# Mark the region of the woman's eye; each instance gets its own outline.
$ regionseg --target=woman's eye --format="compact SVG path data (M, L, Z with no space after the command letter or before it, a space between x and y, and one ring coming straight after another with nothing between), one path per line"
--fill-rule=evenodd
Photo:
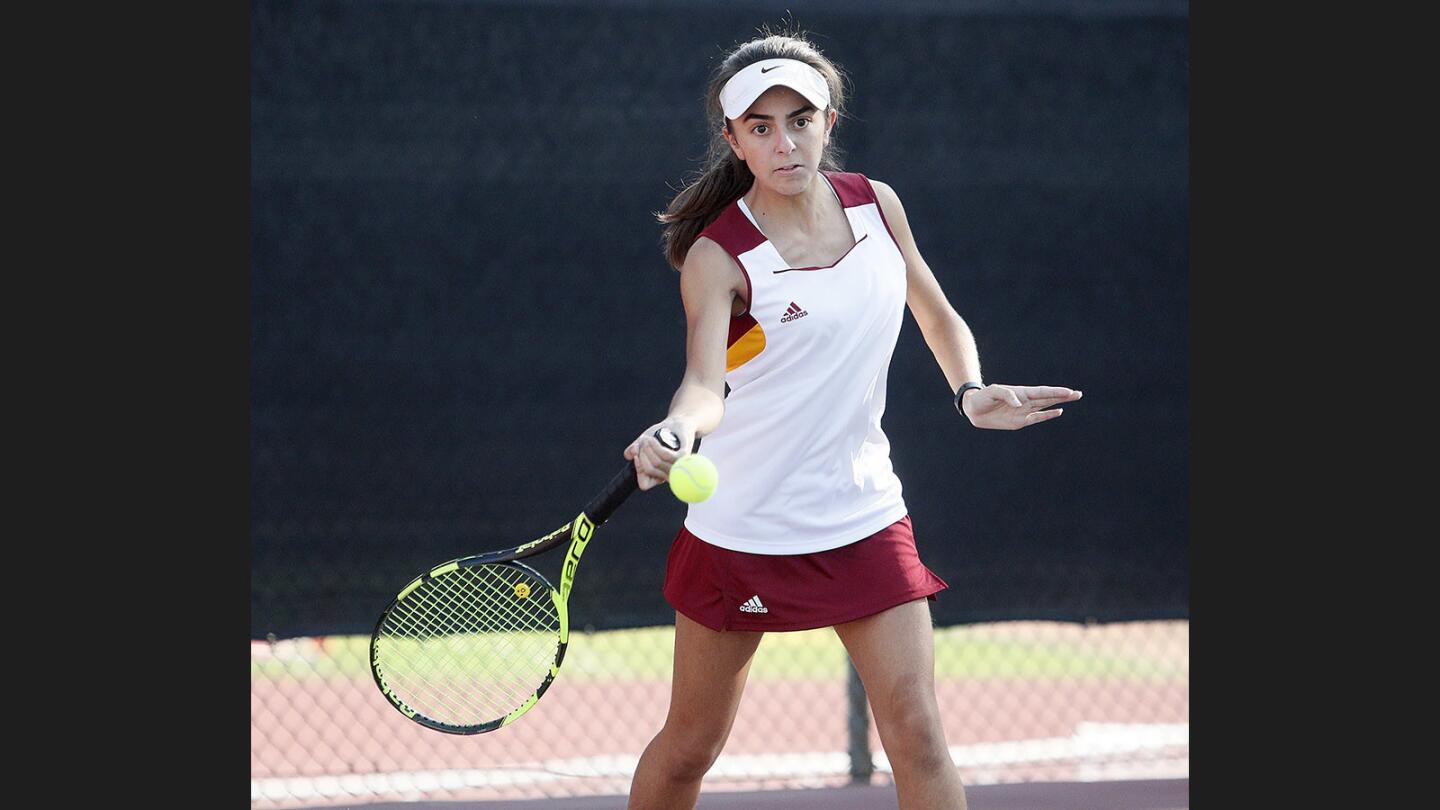
M758 125L751 131L758 135L764 135L768 130L768 125Z
M806 118L800 118L795 120L795 126L798 128L803 128L808 125L810 119Z

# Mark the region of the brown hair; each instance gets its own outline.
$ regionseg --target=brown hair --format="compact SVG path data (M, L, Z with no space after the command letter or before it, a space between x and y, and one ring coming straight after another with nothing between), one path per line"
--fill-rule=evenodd
M746 164L735 156L720 130L728 127L719 99L721 90L731 77L749 65L766 59L787 58L805 62L820 72L829 86L830 108L843 118L846 80L845 74L799 31L774 33L762 26L759 37L739 46L723 59L712 74L705 96L705 107L711 134L703 171L674 197L664 212L657 212L656 218L665 225L662 236L666 258L676 270L680 269L690 248L703 230L732 202L750 189L754 179ZM843 155L832 135L821 157L820 168L838 172Z

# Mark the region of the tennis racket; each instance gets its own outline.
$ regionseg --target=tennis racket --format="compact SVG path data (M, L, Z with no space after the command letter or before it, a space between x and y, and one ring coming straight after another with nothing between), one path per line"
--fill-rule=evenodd
M570 522L536 540L511 548L452 560L435 567L411 581L387 607L375 626L370 645L370 664L374 681L391 705L413 721L437 731L466 735L490 732L509 725L532 708L558 675L569 638L568 600L579 560L594 533L638 487L634 462L629 460L622 471ZM536 570L518 561L544 553L568 541L558 590ZM664 427L654 434L668 449L680 449L679 438Z

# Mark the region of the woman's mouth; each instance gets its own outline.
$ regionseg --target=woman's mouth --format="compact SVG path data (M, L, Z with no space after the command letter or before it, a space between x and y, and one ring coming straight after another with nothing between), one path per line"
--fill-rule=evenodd
M798 164L791 164L775 170L775 173L785 175L791 175L799 171L802 165Z

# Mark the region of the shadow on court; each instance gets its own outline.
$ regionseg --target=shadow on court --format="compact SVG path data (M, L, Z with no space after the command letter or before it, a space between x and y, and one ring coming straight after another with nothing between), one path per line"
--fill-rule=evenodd
M1044 782L966 787L966 794L970 810L1184 810L1189 807L1188 779L1090 782L1086 783ZM897 810L898 806L893 786L721 793L702 795L696 810ZM353 806L357 810L460 810L467 808L497 810L624 810L625 797L608 796L565 799L483 802L447 801L367 804L361 805L331 805L314 810L339 810Z

